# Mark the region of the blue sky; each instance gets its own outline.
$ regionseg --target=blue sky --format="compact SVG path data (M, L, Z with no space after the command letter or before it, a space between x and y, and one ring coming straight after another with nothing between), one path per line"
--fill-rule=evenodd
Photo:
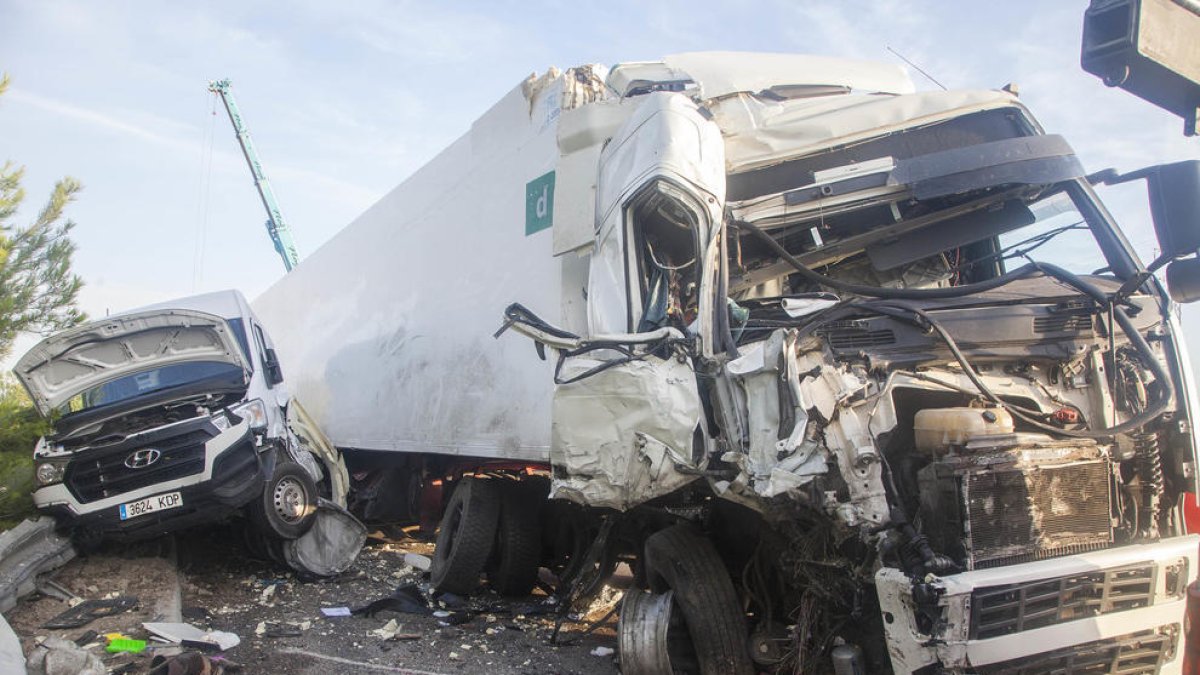
M1200 155L1198 141L1182 138L1180 120L1080 71L1078 60L1084 0L1045 2L740 1L441 3L396 0L178 3L0 0L0 68L12 76L11 92L0 100L0 157L25 165L29 198L23 216L32 217L58 176L77 176L86 187L68 213L78 223L76 268L85 281L82 306L94 316L193 292L237 287L253 298L284 273L262 225L265 217L227 119L206 90L207 80L229 77L303 258L466 129L479 114L531 72L589 62L648 60L679 51L724 50L803 52L897 62L890 45L949 87L995 88L1016 81L1022 97L1049 131L1066 134L1090 171L1110 166L1123 170ZM1154 242L1141 186L1102 191L1143 255L1151 254ZM934 86L913 72L919 88Z

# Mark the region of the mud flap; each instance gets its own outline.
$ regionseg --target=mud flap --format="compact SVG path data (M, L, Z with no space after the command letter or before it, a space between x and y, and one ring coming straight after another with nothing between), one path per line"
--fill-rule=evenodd
M572 377L603 365L601 361L579 357L567 359L560 374L567 383L557 386L554 397L551 460L554 470L551 496L591 506L623 510L674 491L696 479L706 462L702 407L694 372L686 361L650 357L613 366L573 383Z

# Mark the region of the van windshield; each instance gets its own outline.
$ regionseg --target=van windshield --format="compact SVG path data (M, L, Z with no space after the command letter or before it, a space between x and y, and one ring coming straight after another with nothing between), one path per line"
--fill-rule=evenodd
M60 414L67 415L127 401L150 394L163 392L172 389L186 387L190 390L201 387L214 391L244 387L244 372L239 366L223 362L198 361L166 365L123 376L89 388L78 393L57 409Z

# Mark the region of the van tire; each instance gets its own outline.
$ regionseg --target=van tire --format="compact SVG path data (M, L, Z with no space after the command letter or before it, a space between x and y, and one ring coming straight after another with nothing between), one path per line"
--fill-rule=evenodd
M500 505L500 494L495 481L467 476L460 480L445 509L439 526L431 569L431 581L437 590L465 595L475 590L493 549L496 537Z
M317 513L318 493L317 485L306 469L294 461L282 461L277 463L270 479L265 485L262 494L249 507L250 518L263 534L283 539L295 539L305 534L315 521Z
M724 674L751 675L755 672L749 658L747 632L744 614L728 572L712 542L689 525L681 524L661 530L647 538L645 546L645 564L652 591L657 592L673 591L675 600L683 614L703 675Z
M495 546L487 572L490 585L497 593L507 596L527 596L536 582L541 554L541 527L539 511L544 495L529 485L515 481L500 482L502 500L498 522Z

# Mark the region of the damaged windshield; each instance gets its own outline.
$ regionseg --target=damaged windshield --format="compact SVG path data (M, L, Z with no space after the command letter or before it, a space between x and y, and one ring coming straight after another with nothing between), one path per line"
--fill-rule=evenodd
M727 259L730 296L735 300L776 297L829 290L803 277L761 233L766 233L806 268L848 283L883 288L946 288L987 281L1030 262L1051 262L1077 274L1104 274L1129 269L1129 253L1111 245L1111 232L1091 194L1078 182L1085 172L1062 137L1037 135L1014 110L993 110L902 131L876 139L837 147L759 170L730 176L729 224L732 232ZM745 230L759 229L756 237Z

